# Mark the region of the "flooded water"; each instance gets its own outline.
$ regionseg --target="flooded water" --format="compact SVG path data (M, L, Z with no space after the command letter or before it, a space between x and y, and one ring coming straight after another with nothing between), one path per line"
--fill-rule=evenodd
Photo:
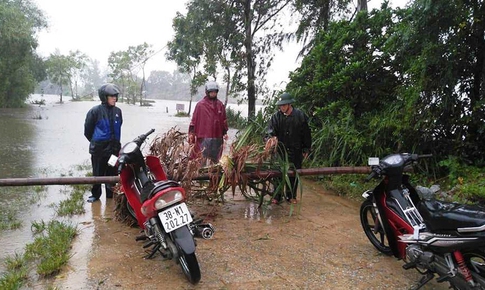
M45 100L47 105L39 106L34 105L21 109L8 109L0 110L0 178L52 177L69 176L85 176L90 170L90 156L88 152L89 143L83 135L85 115L90 108L97 105L100 101L71 102L69 97L63 97L64 104L57 104L59 96L49 95L32 95L31 100ZM57 217L53 205L66 198L70 191L68 186L44 186L40 191L30 187L0 187L0 204L5 205L10 204L25 207L21 211L22 228L14 230L0 231L0 243L3 249L0 253L0 273L4 271L4 259L16 252L23 252L25 245L34 239L30 228L32 221L48 221ZM153 128L156 134L162 135L175 126L185 133L188 129L189 117L175 117L177 104L184 103L185 110L188 111L188 102L157 100L152 107L143 107L118 103L123 113L122 144ZM70 261L70 267L77 270L75 276L72 272L66 279L74 281L86 279L87 251L92 243L93 235L93 218L102 217L108 207L103 195L101 202L94 206L85 204L86 214L74 217L69 220L77 226L81 234L75 242L73 256ZM231 105L233 109L240 110L243 115L247 115L247 105ZM255 208L251 206L248 218L259 218L259 214ZM32 195L38 194L42 197L32 202ZM233 137L237 130L231 129L229 133ZM156 136L152 135L146 144ZM193 102L192 109L196 106Z

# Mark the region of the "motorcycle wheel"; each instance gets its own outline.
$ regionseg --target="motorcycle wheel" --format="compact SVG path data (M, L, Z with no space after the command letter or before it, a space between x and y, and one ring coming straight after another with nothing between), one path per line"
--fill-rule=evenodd
M392 251L389 246L385 232L380 223L372 203L370 200L365 200L362 204L360 208L360 214L361 224L366 235L369 240L376 249L381 252L387 255L392 255Z
M184 253L180 248L180 254L178 258L181 267L184 274L189 281L191 283L195 285L196 284L200 281L201 277L200 269L199 264L196 257L195 252L191 254L188 254Z

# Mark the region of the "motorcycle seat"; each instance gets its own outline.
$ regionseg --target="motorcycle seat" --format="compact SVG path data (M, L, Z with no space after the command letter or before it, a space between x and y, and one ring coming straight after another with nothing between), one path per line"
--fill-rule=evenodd
M155 194L170 187L180 187L180 186L177 182L169 180L164 180L162 181L158 181L154 183L154 187L153 188L150 192L147 199L148 199L152 198Z
M485 231L485 208L477 205L468 205L441 201L434 199L428 199L426 200L421 200L418 205L418 209L421 214L428 229L434 232L444 232L455 231L467 233L472 232Z

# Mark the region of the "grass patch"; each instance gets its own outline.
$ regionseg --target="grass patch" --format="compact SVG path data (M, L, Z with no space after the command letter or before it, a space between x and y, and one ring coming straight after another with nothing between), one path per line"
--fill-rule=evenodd
M0 278L0 289L20 289L24 285L28 278L29 266L34 263L37 274L43 277L50 277L60 272L62 268L69 260L70 256L69 252L73 240L77 234L76 226L53 220L46 225L44 221L33 223L32 227L36 236L34 242L26 245L25 253L21 254L16 253L14 256L7 257L5 261L6 271Z
M25 256L27 260L36 263L36 273L43 277L49 277L59 273L61 269L69 260L70 256L69 251L73 240L77 234L77 230L75 226L54 220L52 220L42 232L38 233L33 243L27 245L26 247Z
M22 224L20 220L17 217L17 211L18 210L7 207L1 209L0 218L0 230L12 230L21 228Z
M81 214L85 213L84 204L84 193L91 187L88 185L71 185L72 190L69 197L65 200L61 201L57 207L56 211L57 215L62 216L69 216ZM69 191L66 192L69 193Z
M367 190L372 188L378 183L367 182L369 183L363 183L366 175L360 174L346 174L344 175L330 175L326 176L316 177L323 185L325 189L333 192L340 196L345 196L351 199L357 199L361 198L362 193Z
M174 115L177 117L190 117L190 116L187 112L181 111L178 112Z
M25 283L28 277L28 272L26 268L22 268L22 269L14 271L9 271L3 274L1 278L0 279L0 288L3 289L20 289Z
M42 106L46 105L46 101L45 99L41 99L39 100L34 100L30 102L31 104L35 105Z

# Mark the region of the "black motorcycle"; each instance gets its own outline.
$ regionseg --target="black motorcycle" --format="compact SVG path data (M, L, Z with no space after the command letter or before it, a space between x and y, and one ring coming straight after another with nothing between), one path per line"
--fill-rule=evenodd
M422 155L403 153L390 155L371 164L373 172L365 179L368 181L373 178L381 179L380 183L373 189L362 193L365 200L360 207L360 219L365 234L376 249L385 254L394 256L405 261L404 269L416 269L424 276L413 289L418 289L437 276L437 282L449 282L454 289L485 289L485 208L476 206L445 202L434 199L423 199L409 182L409 178L404 169L420 159L432 155Z

